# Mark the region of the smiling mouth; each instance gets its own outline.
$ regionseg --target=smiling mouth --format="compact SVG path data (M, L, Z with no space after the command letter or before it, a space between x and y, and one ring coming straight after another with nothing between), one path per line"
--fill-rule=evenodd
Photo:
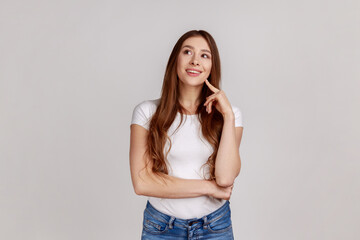
M191 73L198 74L202 73L200 71L192 70L186 70L186 72Z

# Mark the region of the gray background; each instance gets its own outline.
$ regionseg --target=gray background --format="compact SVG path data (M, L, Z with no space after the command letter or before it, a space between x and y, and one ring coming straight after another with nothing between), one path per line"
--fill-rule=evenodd
M159 98L166 64L172 48L179 37L188 30L203 29L211 33L217 42L221 56L223 75L222 87L231 102L242 110L245 124L241 148L242 170L237 179L231 201L235 239L265 240L310 239L359 239L360 211L359 207L360 127L359 97L360 83L360 4L359 0L221 1L113 1L107 0L73 1L0 1L0 239L12 240L139 239L146 197L136 196L131 185L129 167L129 139L131 114L135 105L144 100Z

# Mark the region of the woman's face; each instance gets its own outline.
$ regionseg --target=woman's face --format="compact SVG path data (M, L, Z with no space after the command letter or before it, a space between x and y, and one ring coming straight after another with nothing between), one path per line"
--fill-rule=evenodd
M212 57L211 52L209 46L207 42L204 38L200 36L192 37L185 40L182 45L177 61L177 74L180 81L187 85L197 86L203 84L210 74L212 63Z

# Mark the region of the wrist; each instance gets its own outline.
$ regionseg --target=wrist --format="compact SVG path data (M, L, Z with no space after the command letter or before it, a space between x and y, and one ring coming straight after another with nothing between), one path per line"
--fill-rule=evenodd
M223 115L224 120L229 120L227 119L231 120L234 120L235 118L234 112L232 111L227 111L229 112L225 112Z
M214 192L214 186L213 181L209 180L205 180L205 182L204 195L211 196L213 196Z

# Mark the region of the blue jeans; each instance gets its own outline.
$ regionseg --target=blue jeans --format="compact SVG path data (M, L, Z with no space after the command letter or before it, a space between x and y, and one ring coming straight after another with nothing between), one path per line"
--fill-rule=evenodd
M229 201L226 201L224 205L215 211L207 215L200 218L188 219L181 219L170 216L155 209L148 201L144 212L142 236L141 240L148 240L167 239L178 240L185 239L190 240L201 239L224 240L234 240L233 234Z

